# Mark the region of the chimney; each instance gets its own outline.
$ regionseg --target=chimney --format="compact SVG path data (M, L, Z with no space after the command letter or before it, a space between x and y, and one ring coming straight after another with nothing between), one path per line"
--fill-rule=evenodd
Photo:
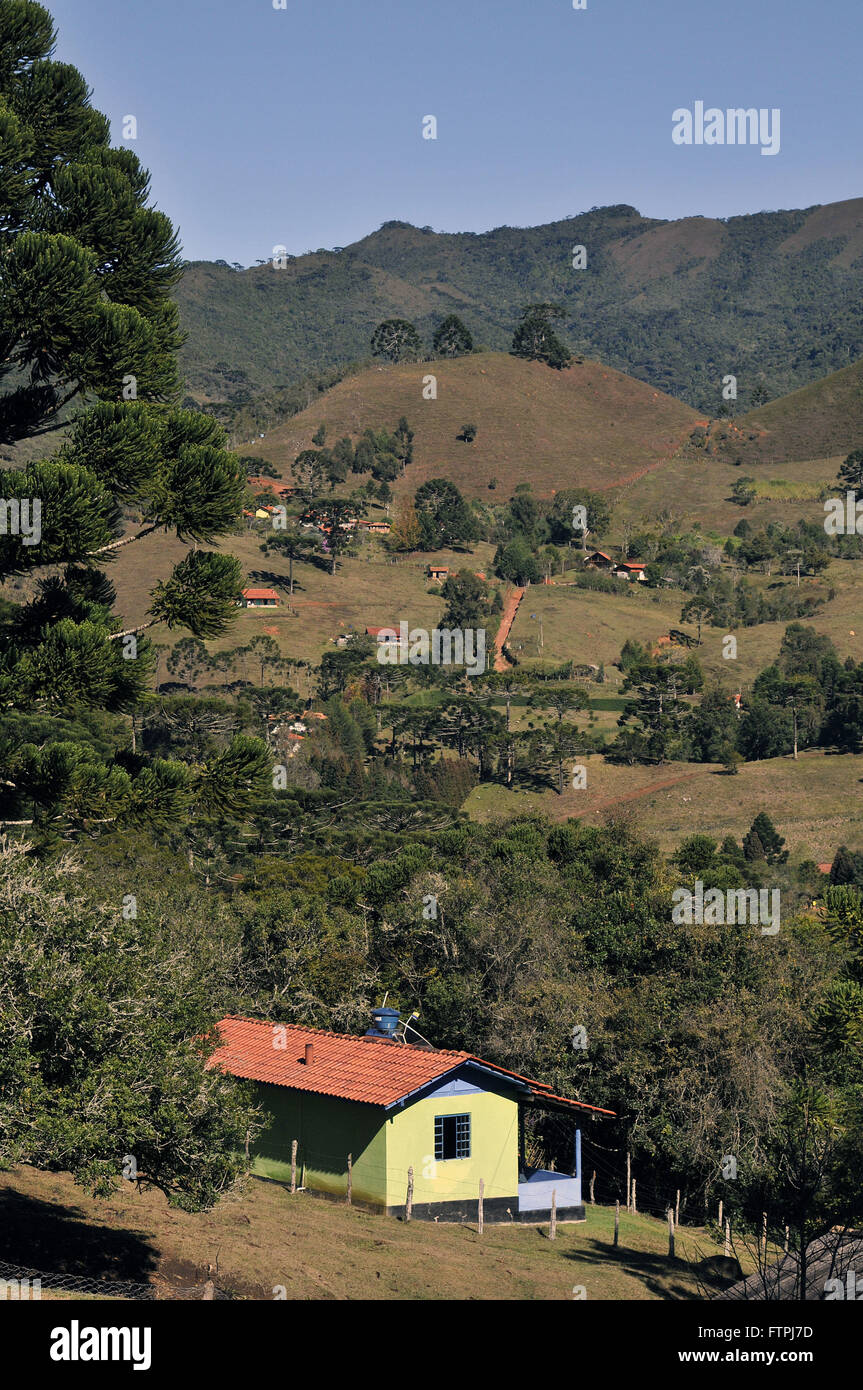
M314 1044L310 1042L305 1044L304 1053L304 1064L308 1066L314 1063Z

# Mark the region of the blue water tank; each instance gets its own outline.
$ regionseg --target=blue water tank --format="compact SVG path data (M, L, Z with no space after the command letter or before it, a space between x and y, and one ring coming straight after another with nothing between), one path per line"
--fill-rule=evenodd
M366 1036L384 1038L394 1040L400 1018L400 1014L398 1010L388 1007L381 1007L371 1011L375 1026L367 1031Z

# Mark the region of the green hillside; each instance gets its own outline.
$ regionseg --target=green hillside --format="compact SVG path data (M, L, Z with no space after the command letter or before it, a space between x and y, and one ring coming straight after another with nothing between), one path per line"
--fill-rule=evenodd
M549 299L564 306L563 334L573 349L598 358L706 411L719 405L721 377L735 372L743 404L760 383L775 398L863 356L863 198L804 210L768 212L720 220L692 217L673 222L649 219L628 205L601 208L535 228L500 227L483 234L440 233L393 221L351 246L297 256L280 270L268 263L239 272L225 264L191 263L175 293L189 338L181 359L191 390L201 398L241 400L259 392L278 390L318 370L366 357L374 325L389 316L413 319L426 342L441 319L453 311L464 318L479 345L500 351L509 348L514 322L524 303ZM587 248L587 270L572 269L572 251L577 244Z

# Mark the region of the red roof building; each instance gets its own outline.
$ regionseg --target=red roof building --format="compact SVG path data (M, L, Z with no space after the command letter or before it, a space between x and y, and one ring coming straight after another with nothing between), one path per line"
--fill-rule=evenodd
M350 1188L352 1200L390 1214L402 1214L410 1177L415 1219L474 1220L479 1179L485 1184L485 1220L546 1220L553 1191L559 1220L584 1220L581 1196L580 1124L613 1117L610 1110L556 1095L550 1086L465 1052L409 1042L408 1033L420 1038L409 1022L400 1025L397 1010L375 1010L376 1027L363 1037L298 1026L228 1016L217 1025L222 1041L207 1065L254 1084L263 1107L274 1119L256 1143L251 1167L258 1175L344 1198ZM571 1143L554 1169L528 1167L521 1149L524 1110L552 1110L573 1125Z
M246 608L271 607L277 607L280 602L279 594L274 590L267 588L250 588L242 590L242 598L245 603Z
M418 1088L470 1062L525 1085L535 1096L557 1101L562 1107L610 1116L614 1112L556 1096L548 1084L534 1081L465 1052L399 1044L379 1037L339 1034L297 1025L280 1025L230 1016L217 1025L224 1042L208 1063L242 1078L387 1107L397 1104ZM274 1028L285 1034L286 1047L274 1049ZM313 1047L313 1064L308 1063L306 1048Z

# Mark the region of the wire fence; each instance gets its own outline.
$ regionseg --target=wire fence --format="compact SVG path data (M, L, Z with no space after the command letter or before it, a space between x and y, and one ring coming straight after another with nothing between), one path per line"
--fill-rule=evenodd
M67 1272L41 1271L0 1261L0 1285L6 1285L5 1297L19 1297L25 1299L40 1298L43 1291L88 1295L108 1300L141 1301L182 1301L233 1300L236 1296L229 1291L218 1287L211 1281L189 1286L176 1286L109 1279L97 1279Z

